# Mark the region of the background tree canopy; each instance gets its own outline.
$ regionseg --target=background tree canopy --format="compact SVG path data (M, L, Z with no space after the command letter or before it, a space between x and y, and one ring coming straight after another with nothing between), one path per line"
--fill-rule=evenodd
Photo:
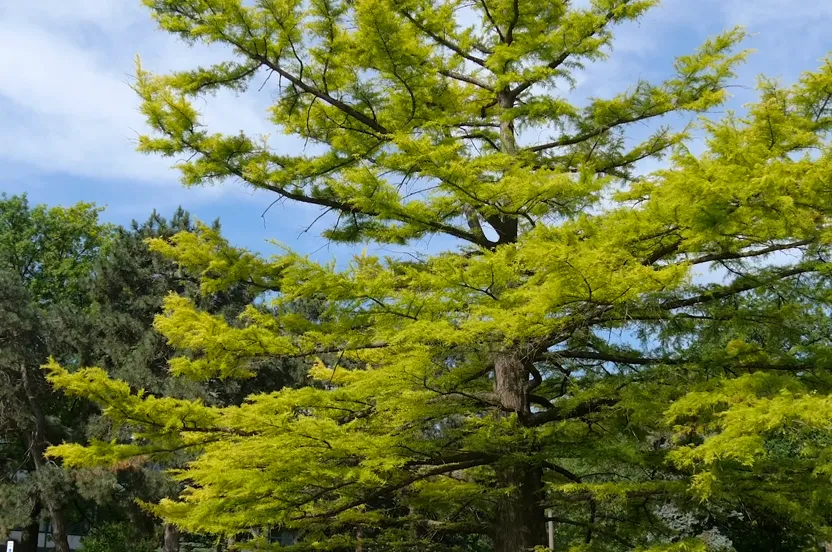
M86 401L66 400L49 387L39 366L51 355L70 366L82 366L90 363L87 346L77 329L89 302L85 294L85 283L102 246L108 238L109 229L98 222L99 210L88 204L80 204L67 209L29 206L25 197L8 197L0 197L0 376L0 452L0 493L4 505L0 514L0 533L6 534L13 526L24 526L23 551L35 550L39 518L43 510L52 521L57 551L68 552L66 537L69 523L73 520L71 479L43 456L48 445L75 438L91 408Z
M529 550L546 544L545 522L555 521L559 547L575 550L698 550L731 546L738 550L816 548L829 537L829 234L832 103L832 62L789 87L761 78L758 103L719 120L695 119L725 102L744 32L732 29L677 60L674 75L662 83L638 82L614 97L574 101L565 93L576 68L603 58L619 22L638 19L655 1L595 0L583 7L559 1L294 0L144 0L163 30L190 41L229 46L228 62L160 76L139 67L135 87L153 134L140 139L140 150L178 158L185 185L203 185L234 177L290 201L316 205L336 216L322 234L334 241L408 244L434 234L454 238L453 248L406 258L359 255L343 270L288 251L270 260L231 246L209 226L151 242L151 247L200 279L202 294L231 294L242 285L258 295L231 320L180 292L167 297L154 325L181 354L168 360L173 374L204 382L258 378L267 362L314 358L310 386L277 390L253 386L246 402L233 406L162 392L139 391L101 369L48 364L49 380L67 394L96 401L123 438L53 446L49 453L71 467L166 461L185 450L194 457L176 476L185 490L149 509L184 530L247 538L267 548L266 528L286 526L300 535L294 550ZM224 87L241 91L269 74L278 78L270 119L281 131L305 138L310 148L297 156L273 150L267 137L216 134L201 124L196 99ZM693 127L659 126L671 116L690 119L706 136L703 153L688 147ZM640 160L666 156L666 168L647 174L639 170ZM698 277L706 267L720 270L717 284ZM297 304L312 301L315 309L299 313Z
M154 550L162 541L162 527L134 501L153 501L178 494L178 487L163 472L159 463L142 466L127 462L114 473L99 469L64 469L42 457L46 446L64 441L86 443L92 437L125 436L125 428L113 428L92 403L53 392L38 369L50 356L74 368L95 364L138 389L203 400L212 404L237 404L250 392L252 384L261 390L277 389L304 380L300 362L262 361L257 378L236 386L221 382L195 382L169 376L167 361L177 354L153 328L154 317L161 312L164 298L171 290L191 298L210 313L225 313L231 320L254 298L245 285L234 286L225 293L200 294L198 278L147 248L146 238L167 239L176 233L196 230L187 212L178 210L169 222L155 212L146 222L126 228L113 228L98 221L99 209L85 203L66 208L31 207L24 196L0 197L0 368L3 379L0 401L0 532L4 537L11 528L24 528L20 550L35 552L41 517L52 522L52 538L59 549L69 550L68 533L84 534L90 526L95 530L84 543L84 551L121 545L138 549L140 542ZM165 527L165 552L179 551L180 535L172 526ZM169 468L188 458L184 454L167 462Z

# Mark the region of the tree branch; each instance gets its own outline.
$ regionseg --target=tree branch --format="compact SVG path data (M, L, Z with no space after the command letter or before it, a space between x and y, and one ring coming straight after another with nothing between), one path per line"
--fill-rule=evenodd
M469 53L463 50L459 45L455 44L431 31L426 27L418 22L413 15L402 9L400 13L414 25L418 29L423 32L436 42L452 51L463 58L476 64L482 67L486 66L485 60Z
M803 240L770 246L765 248L750 251L740 252L729 252L709 254L693 259L690 264L700 264L708 262L739 259L760 256L775 252L806 246L816 242L817 240L813 238Z
M642 121L659 116L663 115L672 111L675 107L664 108L654 112L646 111L638 115L629 117L623 117L611 122L600 126L590 131L575 135L564 137L558 140L525 148L527 151L538 152L554 148L576 145L599 136L608 131L619 126Z
M366 503L374 499L384 496L408 486L416 482L433 476L440 475L454 471L467 469L490 463L482 459L476 459L468 461L445 465L421 472L410 476L401 481L383 486L367 494L366 496L330 510L319 514L304 516L296 516L292 520L317 519L331 517Z
M580 38L575 45L572 46L573 50L569 50L565 51L546 65L546 68L552 70L556 69L566 61L574 52L574 48L580 45L585 40L593 36L602 30L614 19L615 15L613 12L607 12L603 21ZM520 84L515 88L509 91L511 96L516 99L521 94L541 79L531 79ZM516 10L515 15L519 14L519 10Z
M654 358L615 354L592 351L561 350L544 353L542 356L545 358L549 356L555 359L564 359L562 358L576 359L597 360L622 364L641 365L666 364L671 365L676 365L684 363L682 359L662 358Z
M612 406L618 403L618 399L607 398L595 400L584 403L570 410L566 411L555 409L533 414L529 418L527 425L529 427L536 427L550 422L567 420L580 418L599 411L608 406Z
M697 305L726 298L743 292L753 290L783 279L798 275L815 272L818 268L811 266L805 267L797 267L781 271L763 280L748 278L746 282L741 281L735 282L728 286L718 286L722 289L715 289L690 298L664 301L660 305L661 309L670 310Z

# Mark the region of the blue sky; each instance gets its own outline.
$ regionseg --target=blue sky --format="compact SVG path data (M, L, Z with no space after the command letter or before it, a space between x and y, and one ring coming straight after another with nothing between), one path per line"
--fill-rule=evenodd
M155 208L167 215L180 204L204 220L220 219L231 242L262 251L274 251L265 241L273 238L323 260L339 254L313 231L301 234L317 213L314 208L294 204L274 205L262 219L261 215L274 198L265 193L255 193L234 181L215 188L183 189L169 159L144 156L134 152L135 138L145 125L137 111L137 99L127 85L134 71L134 55L140 55L146 68L156 72L189 67L217 60L217 53L203 48L191 49L158 30L137 0L33 0L0 2L0 192L29 194L31 202L63 205L86 200L106 206L105 219L119 224L146 217ZM640 78L659 79L670 73L674 56L690 52L708 36L740 23L754 34L745 45L756 50L738 78L732 104L738 106L753 98L755 75L762 73L791 82L803 71L813 69L832 48L832 3L828 0L667 0L638 23L620 27L610 60L590 67L580 76L576 96L608 96L624 90ZM280 134L264 120L270 96L267 90L238 96L223 93L205 104L205 123L214 130ZM280 148L299 148L297 141L281 137L276 140Z

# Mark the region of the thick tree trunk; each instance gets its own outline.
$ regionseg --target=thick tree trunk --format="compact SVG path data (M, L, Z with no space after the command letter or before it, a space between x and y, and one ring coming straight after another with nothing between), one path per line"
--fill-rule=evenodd
M44 469L46 461L44 455L47 447L46 428L46 418L38 400L31 374L26 366L22 366L21 371L24 390L30 405L36 428L31 436L30 447L33 461L36 471ZM47 508L52 526L51 538L54 543L54 552L71 552L68 542L68 529L64 515L57 497L51 496L41 496L41 500Z
M498 473L498 480L501 487L512 489L509 493L503 497L497 505L494 544L494 552L524 552L540 545L546 546L545 515L541 503L543 496L542 469L525 466L513 466L501 469Z
M57 505L54 505L49 508L52 528L52 532L51 537L55 545L54 549L57 552L71 552L68 542L68 529L63 512Z
M519 462L509 465L496 467L498 485L507 491L501 498L496 508L496 524L494 536L494 552L523 552L547 543L545 522L543 472L541 468ZM495 375L495 392L503 411L515 413L521 426L527 423L532 413L528 397L529 389L529 377L527 369L517 354L508 351L497 354L494 359ZM519 232L518 216L506 215L489 221L499 235L499 243L512 243L517 240ZM518 153L514 121L509 118L503 118L500 123L500 139L502 151L510 156ZM501 91L497 98L499 106L505 110L513 109L516 99L509 91Z
M33 507L30 516L30 521L23 529L19 548L20 552L37 552L39 531L40 527L40 518L42 510L42 503L39 497L35 497Z
M542 469L530 465L514 464L497 468L497 476L500 487L508 490L497 505L494 544L494 552L521 552L529 550L538 545L546 546L545 515L543 504L544 492L542 477ZM528 376L525 366L516 356L506 353L501 353L495 357L495 393L504 410L516 413L519 423L526 423L531 413L528 398Z
M417 523L413 522L410 526L409 537L411 541L414 545L419 541L420 535L421 537L419 527ZM409 506L409 514L414 520L417 516L416 510L413 506Z
M180 538L181 538L179 529L175 526L170 524L164 524L164 531L163 552L179 552L180 548Z
M512 412L516 413L521 424L525 422L530 414L530 408L527 394L528 386L528 377L526 369L520 360L510 353L501 353L496 356L494 361L495 375L495 393L498 400L506 412Z

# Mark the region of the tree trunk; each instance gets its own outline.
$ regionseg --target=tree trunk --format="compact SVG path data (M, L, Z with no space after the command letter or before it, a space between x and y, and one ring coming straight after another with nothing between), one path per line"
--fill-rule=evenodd
M36 495L30 516L30 521L23 529L19 548L20 552L37 552L39 531L40 527L40 518L42 510L42 503Z
M68 542L68 529L62 510L56 505L54 505L49 508L52 531L51 537L55 545L54 549L57 552L71 552Z
M531 413L527 395L528 383L528 377L526 369L520 360L510 353L500 353L495 358L494 364L495 372L495 393L505 412L512 412L516 413L521 424L525 423Z
M363 531L362 527L356 530L356 545L355 552L364 552Z
M419 526L416 522L412 522L410 526L410 540L414 545L419 542L420 534ZM412 506L408 506L409 514L413 519L416 519L417 515L416 509Z
M44 469L46 461L44 455L47 447L46 428L46 418L40 406L32 378L27 366L23 365L21 369L24 390L30 405L35 425L34 431L31 436L30 447L33 461L36 472ZM57 497L51 496L41 496L42 502L47 508L52 526L51 538L54 543L54 552L71 552L68 542L68 530L64 515Z
M171 524L164 524L164 531L163 552L179 552L180 548L180 532L178 528Z
M511 466L498 470L498 481L501 487L512 489L498 503L496 511L496 522L494 542L494 552L523 552L540 545L546 546L545 515L541 503L543 496L542 469L526 466Z
M499 486L507 491L500 500L496 509L496 523L494 541L494 552L521 552L529 550L538 545L546 546L545 515L543 504L544 497L543 472L541 468L520 463L497 467L497 478ZM495 357L495 393L504 410L516 413L520 424L526 423L531 413L527 395L528 391L528 376L525 366L517 357L508 353L501 353Z
M510 465L496 466L498 485L507 491L500 499L496 509L496 523L494 539L494 552L522 552L533 548L538 545L546 546L543 475L542 468L516 462ZM528 397L529 387L529 377L526 367L517 355L509 351L498 353L494 359L496 396L503 410L503 414L515 412L520 425L527 424L531 413ZM507 215L502 217L490 217L489 222L499 234L499 243L512 243L517 240L519 229L517 216ZM518 150L513 119L503 118L500 123L500 139L502 151L509 155L516 155ZM501 91L497 98L499 106L505 110L512 109L516 99L507 91Z

